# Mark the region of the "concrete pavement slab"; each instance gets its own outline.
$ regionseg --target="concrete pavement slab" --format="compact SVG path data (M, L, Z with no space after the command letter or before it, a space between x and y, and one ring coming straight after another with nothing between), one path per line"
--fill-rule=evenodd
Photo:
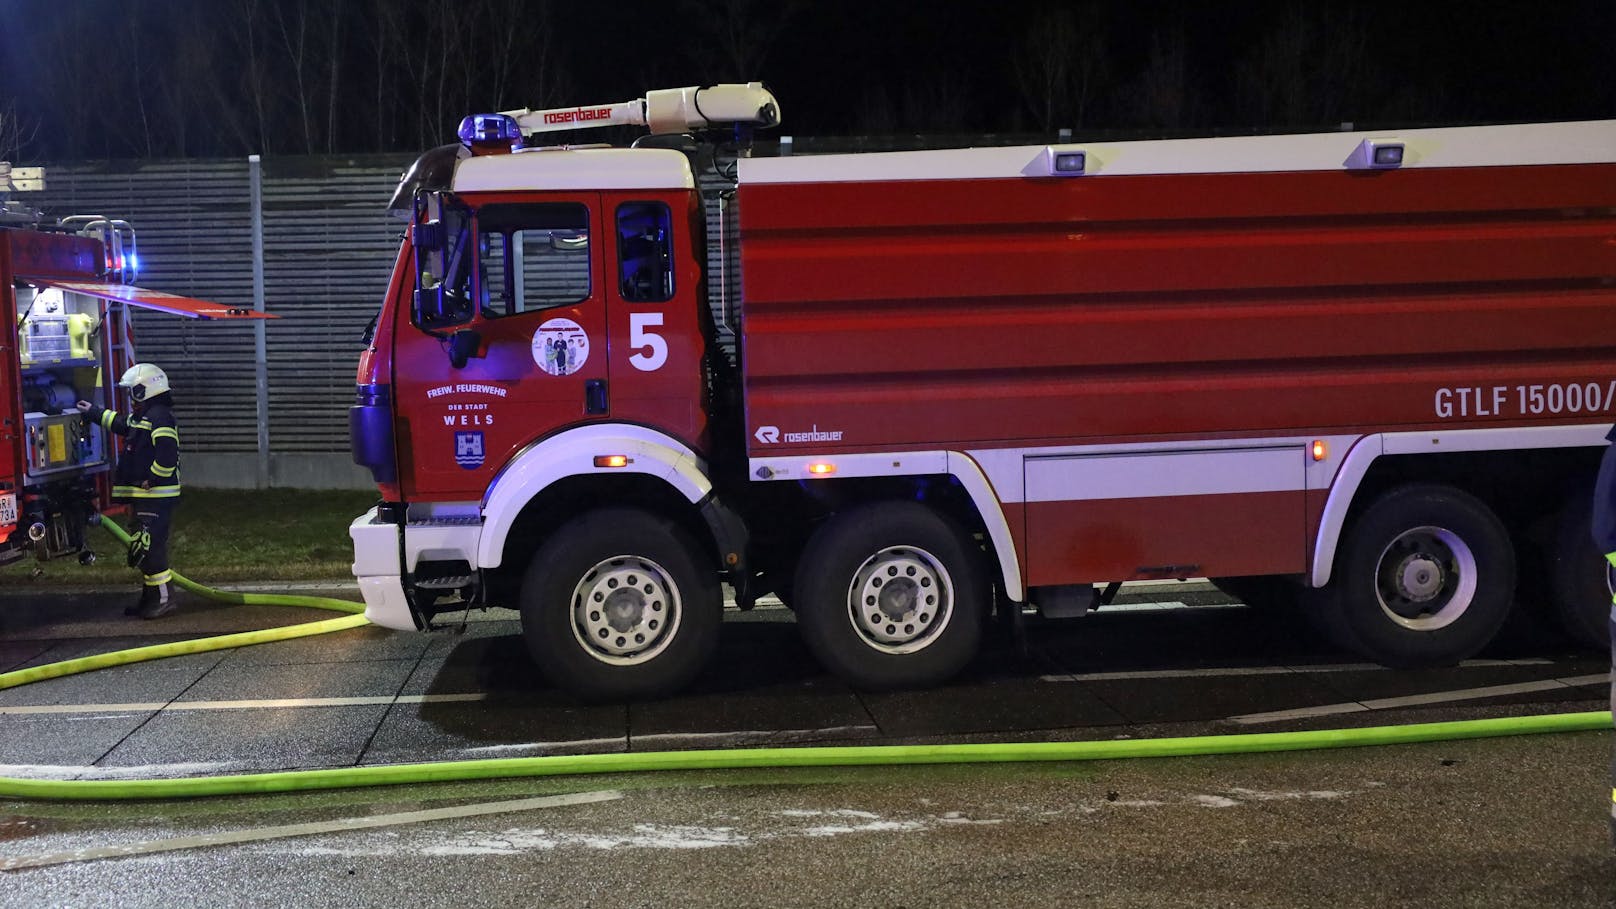
M1334 690L1312 676L1288 675L1278 684L1273 676L1210 676L1193 679L1130 679L1068 683L1070 687L1081 688L1111 706L1131 723L1166 723L1216 720L1231 716L1331 703L1340 699Z
M1392 671L1381 669L1308 673L1310 677L1339 693L1338 699L1359 701L1443 691L1451 691L1535 680L1579 676L1608 672L1610 665L1602 660L1582 658L1563 661L1518 661L1505 664L1475 663L1433 669Z
M125 635L63 639L52 642L48 648L14 668L26 668L124 650L194 639L190 635L154 634L141 636L129 636ZM184 655L146 664L154 667L160 664L170 668L189 668L187 663L194 655ZM205 656L211 658L218 656L216 652Z
M224 657L220 652L189 655L151 664L133 664L48 680L0 691L0 707L35 705L103 704L166 702L178 697L216 666Z
M689 748L838 741L879 737L880 729L859 699L846 685L827 676L814 679L766 685L740 692L698 693L630 704L628 719L631 747L637 751Z
M207 762L224 772L355 765L388 708L384 705L208 711L181 711L159 714L123 741L100 761L98 766L128 767Z
M153 714L150 710L84 715L0 715L0 764L39 769L47 767L86 767L94 763L120 743ZM18 774L26 771L14 769Z
M993 681L960 682L929 690L864 694L862 700L886 736L924 737L979 733L1013 732L1070 727L1114 726L1126 723L1128 718L1088 687L1054 690L1052 685L1032 679L1001 679Z
M374 660L384 661L419 658L429 645L429 638L425 635L370 626L361 627L269 644L240 648L232 656L228 663L258 665L330 663ZM316 618L336 618L339 614L331 613Z
M336 663L279 664L259 665L228 662L217 667L184 693L180 700L184 702L266 699L390 696L396 694L416 667L416 660L410 659L381 661L371 660Z
M536 705L525 705L472 702L393 704L361 760L366 764L405 763L428 761L535 756L549 754L619 752L627 750L626 708L620 705L586 706L558 702Z
M40 655L53 646L55 642L47 641L2 641L0 645L0 672L8 672L15 668L19 668Z

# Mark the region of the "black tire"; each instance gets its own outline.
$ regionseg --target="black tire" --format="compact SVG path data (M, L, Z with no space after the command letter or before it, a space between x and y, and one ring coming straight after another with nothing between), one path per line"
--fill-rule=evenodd
M1452 487L1418 484L1396 488L1379 497L1348 527L1330 585L1311 606L1321 612L1319 625L1337 645L1395 669L1451 665L1475 654L1491 641L1509 614L1513 600L1516 567L1514 549L1508 534L1491 509L1473 496Z
M835 516L815 533L801 557L792 591L797 620L807 646L825 668L859 689L882 690L930 686L946 681L966 666L978 652L989 596L981 552L953 522L917 503L893 502L861 506Z
M1549 589L1550 611L1559 627L1580 646L1607 653L1611 646L1609 627L1612 597L1607 561L1597 549L1591 534L1592 493L1588 490L1569 499L1557 516L1552 546L1543 554Z
M537 550L524 578L519 601L524 637L537 666L552 683L590 701L664 696L686 685L707 663L716 647L722 615L722 597L715 571L704 570L697 545L681 527L666 519L633 509L605 509L584 515L563 526ZM595 611L580 608L593 597L604 607Z

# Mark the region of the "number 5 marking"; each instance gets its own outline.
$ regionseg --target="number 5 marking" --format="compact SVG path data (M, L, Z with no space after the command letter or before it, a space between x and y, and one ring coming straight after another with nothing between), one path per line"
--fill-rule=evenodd
M640 371L654 371L660 368L666 363L668 355L668 346L664 337L653 331L648 331L647 327L663 325L664 317L662 313L630 313L630 346L637 351L629 357L630 364ZM649 352L643 352L643 348L649 348Z

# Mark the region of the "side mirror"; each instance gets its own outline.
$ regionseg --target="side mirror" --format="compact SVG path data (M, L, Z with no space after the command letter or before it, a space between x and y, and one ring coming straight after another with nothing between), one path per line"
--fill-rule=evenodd
M481 334L473 329L464 328L455 331L449 335L447 349L451 366L456 369L464 368L470 359L479 357L482 341Z

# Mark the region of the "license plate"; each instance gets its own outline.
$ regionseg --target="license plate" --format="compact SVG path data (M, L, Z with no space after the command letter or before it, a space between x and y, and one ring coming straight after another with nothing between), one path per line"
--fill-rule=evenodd
M18 519L17 514L17 498L15 493L2 493L0 497L0 526L16 524Z

